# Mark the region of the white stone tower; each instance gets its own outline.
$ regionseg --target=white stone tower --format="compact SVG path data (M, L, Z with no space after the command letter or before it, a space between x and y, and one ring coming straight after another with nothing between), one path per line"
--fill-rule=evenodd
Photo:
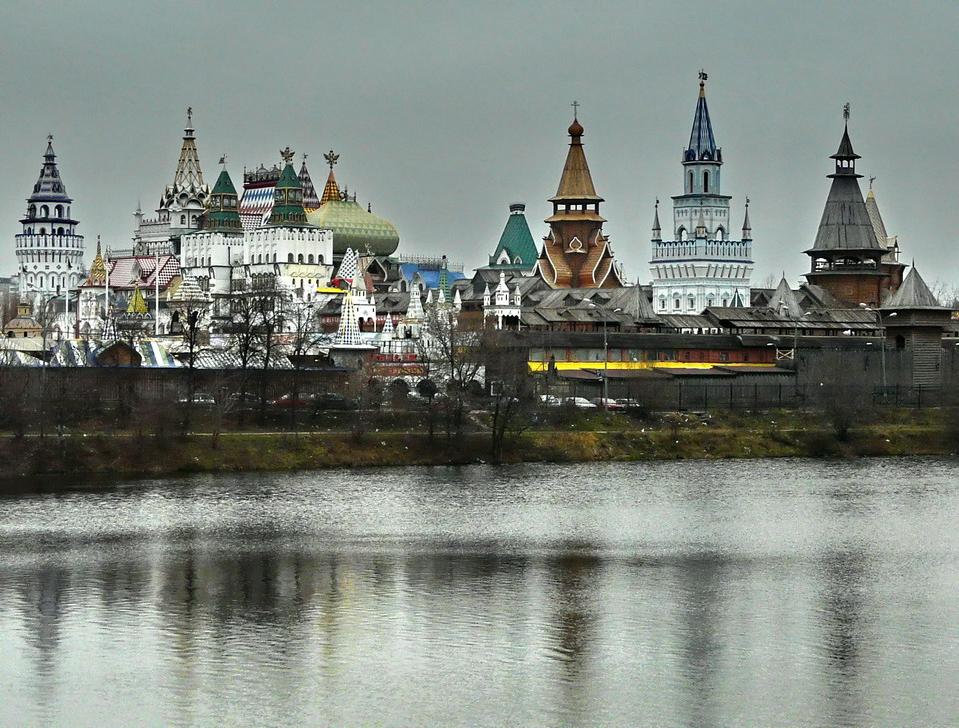
M706 73L700 72L699 96L688 146L682 154L684 193L673 197L673 234L671 240L662 241L657 202L653 228L650 268L653 278L653 304L657 313L698 313L707 307L748 306L750 299L750 279L753 268L751 249L752 244L747 201L741 240L730 240L730 196L721 194L722 149L716 146L705 96Z
M50 135L39 177L29 198L26 216L21 220L22 232L16 236L16 253L21 297L60 294L68 289L75 290L83 275L84 239L76 233L77 220L72 217L71 205L73 200L68 196L58 169Z

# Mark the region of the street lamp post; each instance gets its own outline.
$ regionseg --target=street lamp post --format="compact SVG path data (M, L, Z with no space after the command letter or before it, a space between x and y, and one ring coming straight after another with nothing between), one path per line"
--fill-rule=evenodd
M603 314L603 337L604 359L603 388L603 409L608 410L608 347L607 320L609 312L607 308L593 302L589 302L589 305L600 310ZM622 312L622 308L618 307L611 312L615 313Z
M882 320L882 316L880 311L871 307L864 303L859 303L860 307L875 314L878 326L880 327L881 347L881 378L883 393L883 398L885 400L887 383L886 370L886 345L885 328ZM897 316L899 312L893 312L888 315L889 318Z

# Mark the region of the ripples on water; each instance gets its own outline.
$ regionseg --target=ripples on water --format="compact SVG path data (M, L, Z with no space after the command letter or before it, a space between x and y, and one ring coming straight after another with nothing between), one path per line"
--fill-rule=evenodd
M950 725L959 713L954 687L959 677L957 533L959 471L952 460L877 460L851 463L778 461L408 469L287 475L202 477L131 484L95 491L63 491L0 497L0 725L649 725Z

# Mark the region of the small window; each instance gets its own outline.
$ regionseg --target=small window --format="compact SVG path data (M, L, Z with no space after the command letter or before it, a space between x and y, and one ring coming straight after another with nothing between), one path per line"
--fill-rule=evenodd
M293 263L294 261L294 257L293 253L289 253L288 256L288 261L286 262Z
M704 170L703 177L703 189L704 193L709 193L709 172Z
M186 223L186 215L181 215L180 219L180 223L181 225L185 225Z

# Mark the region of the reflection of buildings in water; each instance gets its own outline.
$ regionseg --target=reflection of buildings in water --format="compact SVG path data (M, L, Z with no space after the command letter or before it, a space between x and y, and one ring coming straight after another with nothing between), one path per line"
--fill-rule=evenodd
M821 615L822 641L828 672L825 678L828 688L830 715L830 724L846 724L863 716L862 653L869 636L865 634L866 620L864 615L866 582L869 577L866 557L862 551L851 547L847 544L828 554L822 561Z
M719 725L722 712L716 698L720 669L718 663L724 639L719 633L725 606L722 592L724 585L729 582L728 563L721 554L706 554L692 556L678 564L679 602L676 606L680 614L679 624L684 682L693 690L684 704L689 713L685 724L698 726Z
M583 679L589 667L596 629L598 607L595 603L595 595L601 591L596 587L602 577L602 561L591 552L595 549L586 544L567 544L568 551L546 561L548 583L556 592L546 596L545 600L552 613L546 615L548 632L550 640L548 655L562 663L564 679L558 681L563 687L561 715L586 723L590 723L590 680Z

